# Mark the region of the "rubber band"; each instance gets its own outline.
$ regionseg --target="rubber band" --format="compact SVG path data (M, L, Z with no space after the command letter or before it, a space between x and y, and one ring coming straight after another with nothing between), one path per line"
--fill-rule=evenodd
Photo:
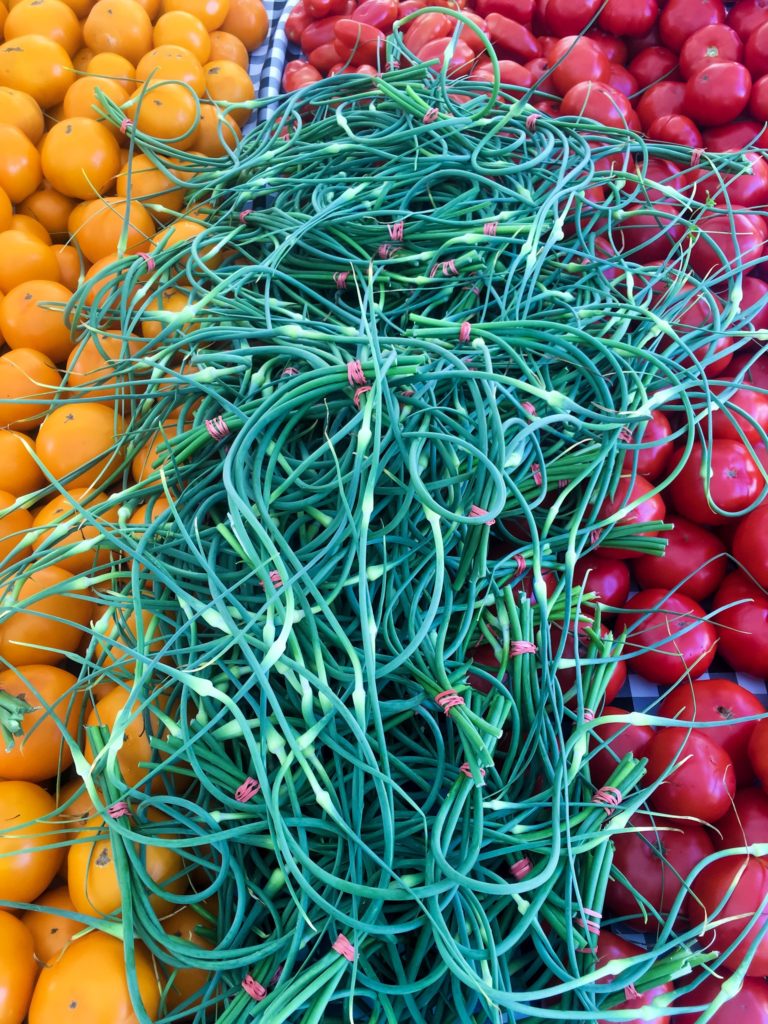
M246 777L245 781L236 789L234 796L238 802L244 803L249 801L260 792L261 786L257 779L250 777Z
M533 463L531 466L531 470L534 482L537 486L541 485L543 479L539 463Z
M471 332L471 325L469 321L464 321L461 325L459 333L459 338L460 342L465 343L470 340Z
M494 221L485 223L483 227L483 231L484 235L491 237L496 236L498 226L498 222Z
M585 908L582 916L575 919L575 923L580 927L584 929L589 933L596 936L600 936L601 928L599 922L602 918L602 914L591 909ZM588 920L589 917L596 919L594 920Z
M442 272L443 276L456 276L458 273L454 259L451 259L434 264L430 271L429 277L433 278L438 272Z
M526 560L524 556L517 553L514 557L515 564L517 569L520 574L526 571L527 565Z
M350 271L345 271L343 272L338 272L333 274L333 280L336 285L338 290L344 290L346 287L347 279L349 275Z
M486 517L484 520L486 525L491 526L496 523L496 519L486 519L489 515L488 511L476 505L472 505L470 509L469 516L473 518L482 518Z
M148 271L153 271L156 265L153 257L148 253L141 252L136 255L140 258L145 261L146 265Z
M595 716L594 711L588 708L585 708L583 714L583 720L586 722L590 722L594 720Z
M525 123L527 130L532 132L536 130L536 125L542 114L535 112L527 116Z
M241 984L244 991L254 1000L258 1002L266 998L268 991L249 974L247 974Z
M276 570L271 570L268 574L270 581L277 587L283 587L283 581L280 573ZM265 582L261 581L260 586L261 584L262 589L265 589Z
M518 880L520 880L526 876L532 869L532 863L528 857L524 857L511 865L510 870L511 874Z
M631 983L624 987L624 996L627 1001L638 999L640 996L634 984Z
M214 418L215 419L205 421L205 427L211 438L219 442L224 440L232 433L221 415Z
M422 120L423 124L429 124L434 122L439 116L439 109L436 107L430 107L424 115Z
M346 937L341 933L339 933L332 947L339 954L352 963L355 958L355 949Z
M621 804L623 797L621 792L618 788L610 786L605 786L598 790L592 798L592 802L605 805L606 814L610 814Z
M386 62L385 67L385 71L399 70L401 66L399 61L390 61Z
M133 126L133 121L129 118L124 118L120 124L119 129L122 134L127 134L128 128Z
M530 402L526 401L521 404L521 408L525 411L532 415L536 415L536 407Z
M459 771L469 778L472 778L472 772L468 762L465 762L459 766ZM481 778L485 778L486 773L485 769L481 768L479 769Z
M243 209L239 214L239 220L241 224L245 224L247 218L252 211L251 209Z
M359 360L354 360L347 363L347 375L350 386L363 386L368 383Z
M510 656L518 656L526 654L533 654L537 653L538 649L537 645L529 641L521 640L510 641L509 648L509 652Z
M118 801L110 806L107 810L109 815L112 819L117 820L123 817L130 817L131 815L127 802L123 801Z
M597 528L592 530L590 534L590 545L597 545L599 542L602 535L602 528Z
M385 259L395 255L396 253L400 251L400 247L394 246L387 244L381 244L377 251L379 258Z
M400 220L388 226L388 232L391 241L402 241L404 232L404 221Z
M560 490L564 489L567 485L568 481L564 479L562 479L557 481L557 486L559 490Z
M619 440L625 443L630 443L633 439L633 433L630 428L625 426L620 429L619 434Z
M289 366L284 369L281 373L281 377L287 377L294 376L299 374L299 370L295 367Z
M356 389L354 393L353 398L354 405L358 408L360 407L360 400L362 395L372 390L372 387L369 385L365 385Z
M691 167L695 167L699 164L705 152L705 150L701 148L693 148L691 152L690 165Z
M465 704L464 698L453 689L448 689L437 694L434 699L447 716L453 708L461 706Z

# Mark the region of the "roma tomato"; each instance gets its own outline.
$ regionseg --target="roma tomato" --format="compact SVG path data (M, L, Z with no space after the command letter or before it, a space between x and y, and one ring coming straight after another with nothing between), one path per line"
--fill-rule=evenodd
M336 16L330 16L311 22L302 33L301 40L301 46L304 52L308 54L319 47L333 42L335 38L335 26L341 18L341 14Z
M768 0L738 0L732 5L727 17L727 24L736 31L745 43L752 32L768 20Z
M720 678L697 679L694 683L682 683L666 696L656 712L659 716L697 723L720 722L718 726L701 730L724 749L733 764L738 785L751 784L753 773L748 754L748 747L756 726L756 721L740 722L734 720L763 714L765 709L757 696L736 682Z
M665 47L657 46L650 46L636 54L629 63L628 69L637 81L640 88L647 88L665 79L677 80L678 59L676 54Z
M640 587L644 589L658 587L670 590L676 589L699 603L713 594L722 581L728 569L727 551L724 543L712 532L677 516L667 516L667 522L672 524L675 529L664 534L668 546L661 556L643 555L633 562L634 575Z
M762 588L768 588L768 504L762 504L739 523L734 536L732 548L734 557Z
M768 843L768 796L761 788L751 787L738 790L734 798L733 805L726 815L717 823L717 832L713 834L713 840L717 848L722 850L739 849L752 843Z
M378 65L379 57L383 54L386 41L386 37L383 32L373 26L354 21L348 18L341 18L334 27L335 37L335 43L341 59L346 60L350 59L359 64Z
M684 677L696 678L704 674L713 660L717 644L717 633L712 623L706 620L703 608L690 598L682 594L671 594L661 589L648 589L635 594L627 603L627 610L617 617L615 629L617 635L625 630L629 633L625 647L625 653L636 651L631 661L631 667L651 681L661 685L671 685Z
M629 475L620 477L614 496L603 501L598 512L598 519L605 520L616 515L616 525L634 525L663 520L666 512L664 501L659 494L651 494L654 486L643 477L638 475L634 480ZM600 549L609 557L628 559L639 557L640 552L634 551L630 547L610 546L610 533L606 529L601 540ZM637 536L654 537L659 531L652 529L647 531L638 531ZM635 503L636 507L627 510L626 506Z
M702 136L694 122L683 114L668 114L657 118L649 127L647 131L648 136L652 139L677 145L687 146L692 149L701 148L703 144Z
M604 786L623 758L629 754L638 759L646 757L655 732L649 725L641 725L617 723L606 723L594 727L590 744L590 753L589 765L591 781L596 788ZM629 712L624 709L609 705L601 711L601 716L628 716Z
M684 112L698 124L704 126L715 126L727 124L736 119L746 108L749 101L752 85L751 75L745 66L735 61L720 60L712 63L698 66L692 73L685 86L684 101Z
M637 449L628 450L625 454L623 468L630 472L636 460L636 472L651 482L655 482L662 476L671 457L674 445L671 439L672 429L669 419L661 410L655 409L648 421L635 430L632 445L638 445Z
M705 468L702 444L695 443L679 475L672 481L666 491L676 511L691 521L704 525L717 525L728 521L728 515L743 513L759 496L763 483L759 468L744 445L737 441L715 438L709 447L710 453L709 479L705 490L704 476ZM676 469L682 460L683 452L679 451L673 455L670 470Z
M583 37L567 36L553 45L547 56L548 65L551 69L551 79L558 93L564 97L573 86L587 82L607 81L610 70L610 63L602 49L590 40Z
M711 823L718 821L729 809L736 787L735 770L726 752L707 732L680 727L664 727L657 731L648 751L648 764L644 784L652 785L658 782L672 764L678 766L654 789L649 798L650 805L661 813L682 817L692 817Z
M714 24L699 29L685 42L680 53L680 69L684 78L690 78L701 66L719 61L729 61L740 62L743 56L743 44L737 33L731 28L722 24Z
M708 950L722 952L732 945L746 929L747 933L725 960L725 965L734 970L743 965L748 948L768 919L768 910L763 910L752 927L747 928L749 919L757 910L768 890L768 867L762 858L733 855L721 859L706 867L693 882L687 901L687 911L690 922L696 926L710 925L713 920L724 921L706 935ZM746 970L748 977L759 977L768 974L768 933L759 942L756 953ZM728 898L728 892L733 887L733 891Z
M296 91L312 83L322 80L322 76L319 71L305 60L293 60L286 64L283 72L282 87L285 92Z
M475 58L475 54L469 46L459 39L455 43L450 39L439 39L426 44L417 54L419 60L424 62L439 61L435 68L442 68L447 54L450 48L451 52L447 64L447 77L463 77L467 74Z
M597 942L597 967L601 966L612 960L638 956L644 952L643 948L624 939L603 928ZM646 1007L653 1006L657 996L665 995L674 990L671 981L653 987L612 1007L616 1010L641 1010ZM666 1013L661 1011L649 1020L646 1016L623 1022L626 1024L639 1024L644 1021L648 1024L669 1024L671 1017ZM609 975L598 983L606 983L614 977ZM601 1019L597 1024L606 1024Z
M584 585L586 591L594 593L598 602L601 606L603 618L612 613L602 606L621 608L627 600L630 586L630 573L625 561L592 553L580 558L574 568L574 584Z
M403 39L403 43L406 49L416 55L428 43L434 40L450 37L456 23L447 15L436 12L416 16L407 26Z
M687 40L698 30L708 25L725 23L725 11L722 0L670 0L664 7L659 20L659 31L664 45L679 53Z
M716 593L713 602L713 607L719 610L715 620L718 628L720 653L734 670L762 677L768 676L768 596L742 572L737 570L726 577ZM724 606L736 601L746 601L729 609Z
M768 984L763 978L746 977L741 983L739 992L728 1001L708 1019L710 1024L768 1024ZM696 1011L686 1014L674 1016L675 1024L696 1024L700 1020L703 1009L708 1008L720 993L723 983L723 979L709 975L701 975L699 984L693 991L677 997L673 1007L699 1007ZM687 987L692 979L687 977L680 981L681 987ZM718 973L730 977L728 973L720 969Z
M749 114L758 121L764 124L768 117L768 75L762 75L753 82L749 102Z
M476 0L475 9L480 16L485 18L488 14L496 12L514 20L521 24L529 26L533 17L535 5L535 0Z
M652 29L659 14L659 9L656 0L607 0L599 15L598 24L602 30L616 36L640 37Z
M748 750L749 759L753 770L764 790L768 791L768 719L763 719L755 726L750 739Z
M714 852L714 846L705 829L701 826L686 822L667 823L664 819L654 819L652 815L635 814L627 824L627 828L637 828L642 831L617 833L613 838L614 848L613 866L625 876L634 889L658 911L668 914L684 882L700 861ZM605 903L614 914L631 918L631 926L641 930L655 930L659 922L650 914L644 923L643 914L633 894L623 883L612 877L606 890Z
M296 45L299 44L302 32L312 23L313 18L307 10L303 0L297 0L292 9L286 21L285 28L286 35L290 42Z
M652 123L662 116L687 113L685 109L685 99L686 87L685 83L677 81L663 81L655 84L646 89L637 105L637 113L644 129L648 129Z
M526 62L541 56L541 51L539 45L532 33L525 27L499 13L492 13L486 16L487 31L495 50L500 57L520 62Z

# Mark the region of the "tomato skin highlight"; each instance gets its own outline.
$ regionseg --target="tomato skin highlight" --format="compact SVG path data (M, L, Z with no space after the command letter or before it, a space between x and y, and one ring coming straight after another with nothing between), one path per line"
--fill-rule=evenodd
M703 730L672 726L659 729L649 747L647 773L644 782L650 785L658 781L673 762L678 765L652 793L649 799L650 805L661 813L698 819L711 823L716 822L727 813L736 790L736 780L733 765L725 750Z

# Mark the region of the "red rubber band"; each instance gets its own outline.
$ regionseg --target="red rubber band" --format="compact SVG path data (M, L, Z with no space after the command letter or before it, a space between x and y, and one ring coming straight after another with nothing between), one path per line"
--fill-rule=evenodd
M388 244L383 244L378 247L377 253L379 258L385 259L389 258L399 252L401 248Z
M234 794L235 798L238 802L244 803L249 801L261 791L261 785L257 780L251 777L246 777L245 781L238 787Z
M284 584L280 573L276 570L271 570L268 574L269 579L276 587L280 587ZM260 586L265 590L265 582L261 580Z
M542 475L539 463L532 463L531 470L534 482L539 487L542 483Z
M388 230L389 236L392 241L402 241L404 232L404 223L402 220L389 225L388 226Z
M470 509L469 516L473 518L484 518L485 525L491 526L495 524L496 519L488 519L489 512L486 510L476 505L472 505Z
M121 123L119 129L122 134L126 134L128 128L133 125L133 121L129 118L124 118Z
M339 290L344 290L346 287L347 279L349 275L349 270L344 272L338 272L333 275L333 280Z
M697 166L700 162L704 154L704 149L699 148L695 148L691 150L690 166L693 167Z
M452 708L461 706L465 704L464 698L452 689L450 689L437 694L434 699L447 716Z
M347 375L350 386L364 386L368 383L359 360L355 360L347 363Z
M584 929L591 934L599 937L601 929L599 922L603 915L591 909L585 908L583 912L584 916L576 918L575 924ZM596 920L587 920L588 916Z
M599 543L602 533L602 528L597 528L592 530L590 534L590 544L595 545Z
M605 806L606 813L611 814L621 804L623 797L621 792L618 788L610 786L605 786L598 790L592 798L592 802L606 805Z
M515 554L514 559L517 570L521 573L525 571L527 567L525 557L519 554Z
M471 326L470 322L466 321L461 324L459 334L459 338L460 342L465 343L469 342L471 335Z
M371 386L365 384L365 386L358 387L354 393L353 398L354 405L358 408L360 407L360 400L362 395L372 390Z
M205 421L205 427L211 438L219 442L224 440L231 434L230 430L222 416L217 416L215 419Z
M289 366L284 369L281 374L281 377L287 377L291 376L298 375L299 372L297 368Z
M349 941L343 934L339 933L332 947L339 954L352 963L355 958L355 949Z
M118 801L112 805L107 809L110 817L115 820L125 817L130 817L131 815L128 805L125 801Z
M526 876L532 869L532 864L529 858L525 857L517 861L511 865L510 870L511 874L518 880L520 880Z
M511 641L509 647L509 652L510 656L517 656L525 654L535 654L538 650L537 645L529 641L521 640Z
M459 771L469 778L471 778L472 774L471 769L468 763L469 762L465 762L459 767ZM480 768L480 772L481 778L485 778L486 773L485 769Z
M434 122L439 116L439 109L436 107L431 107L425 113L422 120L424 124L429 124Z
M268 994L266 989L249 974L247 974L241 984L244 991L255 1001L262 1001Z
M249 209L243 209L239 215L239 220L241 224L245 223L248 216L252 211Z
M634 984L630 983L629 985L625 986L624 990L624 994L625 1000L629 1001L634 999L638 999L640 995L637 990Z
M496 235L498 226L498 222L492 221L484 224L483 231L484 235L492 237Z

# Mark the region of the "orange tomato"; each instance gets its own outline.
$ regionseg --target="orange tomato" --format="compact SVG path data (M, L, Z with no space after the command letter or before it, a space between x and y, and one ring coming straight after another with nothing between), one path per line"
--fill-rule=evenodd
M209 950L214 948L213 942L199 934L201 929L215 930L210 921L193 906L182 908L163 920L163 929L168 935L198 948ZM171 987L166 995L169 1009L174 1010L181 1004L195 999L209 980L209 972L201 968L183 967L175 971ZM175 943L169 950L176 961L184 962L184 954ZM171 973L172 968L164 967L165 972Z
M82 268L81 259L76 249L69 245L59 245L53 247L59 267L62 283L73 292L79 287Z
M224 60L210 61L204 66L205 84L208 97L220 104L231 105L246 104L253 100L255 95L254 85L247 71L232 61ZM250 116L251 108L247 106L234 106L232 110L227 110L239 125L244 125Z
M151 250L159 250L163 251L171 247L182 244L206 231L207 224L187 216L176 219L173 223L157 232L152 239Z
M25 781L2 781L0 785L0 842L3 852L0 862L0 900L31 903L49 886L64 859L65 849L51 846L58 840L55 822L42 820L56 809L53 798L37 784Z
M115 687L98 700L86 721L86 727L104 725L111 733L114 729L118 714L126 708L129 716L127 725L123 724L123 743L117 754L117 763L124 781L129 788L139 786L146 777L148 767L160 761L159 753L151 747L150 736L163 736L163 728L156 716L146 710L141 711L136 701L129 702L129 694L121 685ZM90 762L93 758L93 751L86 732L84 753ZM157 774L152 781L152 791L157 793L162 787L161 778Z
M131 473L134 481L138 483L159 476L160 467L169 460L169 452L163 447L166 441L176 436L178 432L178 420L167 420L157 428L151 437L134 457L131 466Z
M141 651L148 655L155 655L162 650L164 638L160 624L148 610L143 610L141 616L141 626L137 627L136 613L120 607L109 608L105 617L99 620L98 637L94 652L94 657L100 667L109 668L128 681L133 681L137 662L134 652Z
M43 112L35 99L27 93L19 89L6 87L1 87L0 92L0 122L13 125L24 133L32 144L36 145L42 136L44 128Z
M79 22L73 10L60 0L20 0L10 12L5 25L5 37L7 41L19 36L34 35L43 36L54 41L64 48L69 55L74 55L80 47L82 35Z
M66 386L86 392L91 399L104 404L126 399L130 392L138 390L136 384L131 382L128 370L116 370L115 365L133 356L139 351L141 343L137 340L100 335L81 342L72 352L67 362Z
M125 430L124 420L110 406L99 403L77 402L58 406L46 418L39 428L37 439L37 454L50 474L69 488L83 487L104 481L118 466L122 458L119 448L119 442Z
M61 911L75 912L67 887L61 886L49 890L36 900L37 910L26 911L20 919L28 928L33 940L35 957L42 964L52 964L65 949L77 933L84 929L84 925L76 920L61 913Z
M163 13L180 10L193 14L203 23L209 32L221 27L229 11L230 0L162 0L161 9Z
M152 313L158 311L169 313L183 313L188 305L188 298L183 292L172 289L165 289L148 303L143 315L147 317ZM166 326L168 322L157 319L146 318L141 320L141 334L146 338L156 338Z
M85 72L91 59L92 59L94 55L92 50L87 47L83 47L75 54L72 60L74 69L79 72Z
M103 98L99 93L121 107L129 100L129 91L117 81L102 77L89 75L78 79L68 90L62 105L62 111L65 119L84 118L97 122L102 126L117 140L121 137L120 126L107 120L103 111ZM102 56L109 57L118 55L104 54ZM95 193L92 189L88 197Z
M25 496L43 486L46 478L34 459L35 445L34 440L21 433L6 428L0 430L0 466L2 466L2 481L7 491L16 496Z
M33 218L24 214L19 213L12 216L10 228L13 230L19 230L36 237L47 245L51 244L51 238L45 227Z
M15 37L0 46L0 85L24 91L33 97L42 108L50 108L61 102L67 90L75 78L71 57L60 44L41 35L33 34Z
M92 7L95 0L63 0L73 11L79 20L84 20Z
M234 34L220 30L210 33L211 48L209 61L230 60L247 70L249 66L249 56L245 46Z
M4 189L0 186L0 233L8 230L11 226L13 214L13 208L10 200Z
M9 427L23 431L31 431L43 420L56 394L60 381L60 374L50 359L32 349L17 349L0 356L0 427Z
M193 143L195 149L203 154L214 157L222 156L235 149L241 137L240 129L231 116L221 113L216 106L210 103L201 103L200 119Z
M186 86L179 83L162 82L148 88L145 92L136 94L127 109L133 118L137 129L147 135L168 143L179 149L189 149L194 139L194 130L199 114L199 101L194 93Z
M53 240L59 242L67 241L67 223L69 215L75 204L75 200L53 189L48 182L43 181L42 186L25 199L19 206L19 212L33 218L47 230Z
M161 82L182 82L188 84L198 96L202 96L205 86L202 63L189 49L177 44L157 45L143 56L137 64L136 73L139 81L154 84Z
M58 810L56 817L57 828L74 835L79 834L87 820L95 814L94 806L88 793L79 777L75 777L60 787L56 803Z
M141 202L115 197L104 197L82 204L73 211L69 221L70 229L86 258L93 264L114 252L133 253L147 249L154 230L152 218Z
M161 16L155 24L153 32L153 43L156 48L167 44L183 47L194 55L201 65L210 58L211 43L209 34L202 22L195 16L185 11L169 11Z
M150 18L141 5L132 0L97 0L86 18L83 28L84 41L94 54L105 52L117 53L134 64L149 50L152 44L152 26Z
M89 591L72 588L73 575L54 565L36 570L30 574L20 588L18 602L21 607L0 624L0 654L9 665L17 667L32 664L55 665L76 650L91 616L93 608ZM56 592L35 598L54 587Z
M118 144L108 128L89 117L75 116L61 121L50 130L41 146L41 156L43 172L47 180L61 193L74 198L89 199L105 191L114 179L120 167L120 153Z
M35 987L29 1012L28 1024L52 1024L59 1021L76 1024L139 1024L129 995L123 943L101 932L92 932L73 941L54 964L42 972ZM160 1002L160 993L150 957L141 947L134 947L136 981L147 1020L156 1020Z
M160 12L160 0L136 0L144 9L153 23L157 18Z
M40 240L26 232L15 230L0 231L0 290L6 293L19 284L31 279L59 281L60 273L55 254L51 248Z
M21 1024L25 1020L31 999L37 972L33 938L26 924L7 911L0 909L0 947L4 955L0 959L0 1021L4 1024Z
M249 51L257 49L265 39L269 28L269 20L264 6L261 0L230 0L229 11L221 26L222 30L231 33L241 40Z
M108 830L103 828L98 818L92 818L71 845L67 858L68 885L70 897L76 909L82 914L105 916L119 910L122 902L120 880L115 867L113 849ZM164 846L141 843L140 847L145 871L155 883L169 893L180 894L187 888L187 877L182 872L183 862L178 853ZM149 902L158 914L167 913L175 904L153 892L149 897Z
M28 546L22 542L32 523L32 517L28 510L19 508L8 512L16 502L18 497L9 492L0 489L0 564L4 567L20 559L27 553Z
M39 187L42 177L40 157L34 145L21 129L12 124L0 123L0 185L13 203L19 203Z
M137 153L130 158L128 163L121 171L116 180L116 191L118 196L126 197L130 183L131 195L145 203L150 203L155 216L164 215L165 210L169 213L181 212L184 196L184 189L176 186L166 174L156 166L150 157ZM155 208L162 207L163 215Z
M87 69L89 75L114 80L127 91L131 92L137 84L135 67L129 60L117 53L102 52L93 56L89 62Z
M11 749L0 748L0 779L9 779L42 782L52 778L72 764L72 753L62 734L62 726L70 737L76 738L84 701L84 692L77 689L77 678L56 666L31 664L19 669L0 672L0 690L15 696L23 696L35 709L22 717L23 736L17 737Z
M30 280L11 289L0 302L0 328L10 348L31 348L47 356L55 363L64 362L74 348L69 328L64 319L64 307L72 297L72 292L60 283L42 280Z
M53 548L64 548L74 542L101 539L100 547L73 553L58 560L56 564L74 574L84 573L99 565L103 565L110 561L112 553L108 543L108 533L97 524L113 524L117 522L118 510L116 505L98 513L90 513L98 522L92 525L77 508L75 503L89 509L107 501L106 493L94 493L86 488L74 488L66 493L58 495L36 510L32 527L39 531L32 544L35 551L50 538L54 528L58 529L65 523L72 528L67 533L53 544ZM50 550L50 545L46 545L46 550Z

